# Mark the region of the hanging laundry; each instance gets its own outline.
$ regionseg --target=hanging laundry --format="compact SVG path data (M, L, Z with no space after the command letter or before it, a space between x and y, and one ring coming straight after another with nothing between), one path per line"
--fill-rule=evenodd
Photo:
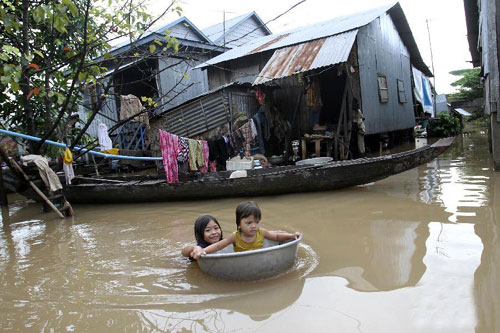
M245 137L244 139L241 129L237 129L236 131L232 132L229 136L229 138L230 144L234 154L235 155L239 154L242 149L243 151L245 141Z
M223 136L223 140L224 140L227 152L229 156L233 156L237 154L237 153L234 152L230 144L229 136ZM225 164L225 163L226 162L222 163Z
M103 151L114 148L112 146L112 142L108 134L108 129L106 125L107 124L101 123L98 126L98 141L100 146L100 150Z
M199 140L188 139L189 151L189 164L191 171L198 171L198 168L204 166L204 161L201 144Z
M227 144L224 139L223 137L222 137L217 140L212 141L208 141L209 151L209 157L210 161L215 161L221 165L225 165L225 163L230 157L230 155L228 151Z
M254 139L258 136L258 134L255 123L253 119L250 119L250 124L251 128L252 136Z
M256 93L256 99L259 105L264 105L265 103L265 95L264 91L260 88L257 88Z
M73 178L75 178L73 167L72 165L73 161L73 157L71 151L67 148L66 148L64 153L63 160L63 170L65 177L65 181L66 185L70 185Z
M189 153L189 139L184 137L180 137L179 140L179 149L177 159L178 162L183 163L187 162L188 161Z
M160 145L166 177L168 183L179 183L178 174L178 164L177 160L179 143L178 137L174 134L168 133L162 130L159 130Z
M255 136L253 136L252 131L251 123L249 120L248 122L241 126L239 130L240 130L244 138L246 144L251 144L254 140Z
M24 165L26 165L31 162L35 164L39 171L39 175L48 189L52 192L54 192L63 188L58 177L55 173L49 166L47 159L45 157L38 155L27 155L20 158Z
M102 153L113 155L119 155L119 149L117 148L113 148L109 149L102 151Z
M138 121L144 123L149 129L149 117L139 98L134 95L131 94L127 95L120 95L120 120L125 120L135 116L132 120Z
M261 117L258 112L252 119L255 123L255 125L258 135L257 134L259 145L259 152L264 155L265 155L265 144L263 131L263 127L261 123Z
M208 142L203 140L201 140L202 154L203 154L204 162L204 166L200 167L200 172L204 173L208 172L209 167L210 168L210 172L215 172L216 170L215 161L210 161L209 156L210 155Z

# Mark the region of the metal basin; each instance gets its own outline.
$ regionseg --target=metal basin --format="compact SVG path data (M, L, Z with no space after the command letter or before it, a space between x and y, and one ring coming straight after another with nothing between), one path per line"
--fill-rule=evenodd
M303 160L298 161L294 164L299 165L318 165L327 163L332 161L334 159L331 157L317 157L315 158L311 158Z
M233 252L233 245L231 244L219 251L214 253L201 256L198 260L199 267L205 273L215 278L229 280L251 280L264 278L275 275L283 271L292 266L295 261L297 252L297 247L302 238L302 235L299 239L288 241L281 244L265 239L263 248L257 250L241 252Z

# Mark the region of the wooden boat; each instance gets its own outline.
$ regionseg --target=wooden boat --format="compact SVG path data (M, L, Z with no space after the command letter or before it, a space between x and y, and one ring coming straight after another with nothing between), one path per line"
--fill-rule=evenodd
M270 195L299 192L307 192L339 189L373 182L408 170L430 161L445 151L453 142L454 138L444 138L431 145L408 151L379 157L330 162L318 165L296 165L247 170L247 176L240 178L230 178L231 171L192 175L195 178L176 184L168 184L164 177L145 176L117 177L103 179L83 178L75 178L72 185L65 186L63 191L68 201L72 203L130 203L204 199L225 197Z
M302 236L297 239L281 243L265 239L263 248L257 250L241 252L233 252L233 245L231 244L218 252L201 256L198 260L198 265L203 272L213 277L228 280L251 280L260 279L272 276L284 271L293 265L296 258L298 245L302 238Z

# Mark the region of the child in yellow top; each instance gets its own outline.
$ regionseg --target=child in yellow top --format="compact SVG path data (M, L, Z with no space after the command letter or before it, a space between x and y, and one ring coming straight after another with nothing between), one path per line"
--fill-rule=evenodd
M239 252L253 250L262 248L264 242L264 238L278 242L293 239L297 239L301 234L297 232L293 234L284 232L270 231L260 227L259 225L261 218L261 211L257 204L252 201L240 203L236 209L236 219L237 231L233 232L229 237L210 245L203 249L196 249L192 255L195 260L199 258L202 255L218 251L232 243L235 252Z

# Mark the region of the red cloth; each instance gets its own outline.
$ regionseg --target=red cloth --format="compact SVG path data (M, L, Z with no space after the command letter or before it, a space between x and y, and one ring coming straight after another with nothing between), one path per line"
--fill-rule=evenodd
M259 105L264 105L265 103L265 95L264 91L260 88L257 88L256 95L256 99Z
M169 183L179 183L178 172L178 164L177 160L179 147L179 140L177 136L173 134L160 130L159 131L160 146L162 154L163 163L167 181Z

